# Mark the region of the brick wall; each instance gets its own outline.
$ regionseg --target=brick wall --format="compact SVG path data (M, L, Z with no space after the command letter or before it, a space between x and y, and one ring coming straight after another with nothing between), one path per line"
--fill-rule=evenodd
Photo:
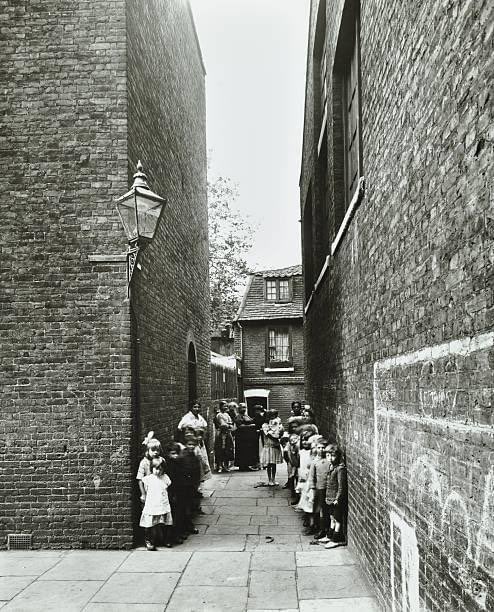
M288 418L293 400L304 400L304 365L303 328L300 320L293 319L268 322L264 321L252 322L242 322L243 345L243 352L242 377L244 389L261 388L270 389L269 404L271 408L279 410L282 419ZM265 372L266 365L266 347L267 329L272 325L290 326L291 330L293 364L294 372ZM237 339L239 330L236 325L235 334Z
M306 389L323 429L337 438L346 451L350 486L349 538L386 609L405 610L480 610L494 607L493 567L494 499L492 393L493 387L492 194L492 119L488 85L492 78L492 4L481 1L464 5L432 2L406 4L382 2L361 3L361 102L363 159L366 193L328 267L324 279L313 296L305 321ZM312 53L317 1L312 3L301 191L302 208L315 180L318 130L314 126L313 106ZM329 253L337 231L333 175L335 143L330 107L328 146ZM328 3L328 63L331 76L343 2Z
M194 342L197 361L197 396L202 402L210 397L210 355L208 253L206 182L205 99L204 71L187 2L156 0L152 2L128 2L129 154L129 179L139 158L144 163L152 189L168 200L156 237L141 258L142 269L136 271L132 289L132 299L138 320L139 353L140 409L142 434L152 428L163 441L170 440L178 421L188 409L187 358L189 342ZM150 82L160 83L159 87L149 87ZM150 41L165 41L161 45Z
M1 247L2 317L2 416L0 423L2 445L0 510L3 517L0 545L5 545L5 533L32 532L35 547L129 547L133 541L133 507L136 436L152 424L166 436L165 416L171 421L184 411L186 358L187 334L196 340L198 359L198 387L202 396L209 392L209 339L202 335L202 324L209 330L206 300L205 244L198 227L206 232L204 136L191 133L204 128L203 76L190 19L180 3L165 3L175 15L158 33L169 57L160 81L137 69L131 41L127 63L127 32L135 38L136 4L114 1L83 3L42 1L26 7L10 0L0 2L2 14L2 110L7 120L0 147L4 237ZM168 197L169 203L159 235L142 258L142 270L133 287L133 314L127 299L125 260L126 239L115 209L115 199L128 189L130 169L139 157L148 166L151 186ZM169 103L191 123L186 140L177 115L155 130L152 144L144 144L153 126L143 125L135 110L146 89L150 114L159 117ZM187 104L170 92L182 69L187 76ZM200 263L194 270L178 264L181 242ZM159 46L156 37L140 44L141 59L150 59ZM191 232L200 238L191 246L182 223L191 218ZM164 8L164 2L146 2L149 12ZM162 309L158 304L167 288L171 297ZM138 365L130 358L139 338ZM159 250L166 241L172 242L165 256ZM178 160L191 159L179 172ZM160 421L151 416L151 407L160 413ZM172 263L174 276L164 269ZM174 147L175 166L169 158ZM170 299L175 301L172 318ZM179 20L185 25L180 35Z

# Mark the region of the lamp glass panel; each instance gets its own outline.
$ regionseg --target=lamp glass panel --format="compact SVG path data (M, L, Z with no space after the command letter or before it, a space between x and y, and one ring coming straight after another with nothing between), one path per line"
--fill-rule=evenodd
M156 202L145 197L139 192L136 195L136 199L139 223L139 235L143 237L151 239L153 238L160 215L162 207L162 203Z
M138 237L137 224L136 210L134 198L133 194L125 200L118 201L117 205L121 220L127 235L128 240L133 240Z

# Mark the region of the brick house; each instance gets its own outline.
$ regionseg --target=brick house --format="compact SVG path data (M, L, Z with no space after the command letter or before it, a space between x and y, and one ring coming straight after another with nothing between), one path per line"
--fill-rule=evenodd
M285 420L289 415L292 400L303 400L304 394L303 309L303 282L301 265L280 269L250 273L243 299L234 322L235 350L241 361L241 368L243 391L242 395L247 403L250 413L255 403L260 403L273 409L279 410L281 418Z
M412 3L312 0L308 49L304 139L300 185L305 293L306 393L324 432L336 437L346 452L350 486L349 543L358 555L386 610L481 610L494 608L494 509L493 426L494 357L492 266L493 222L492 195L492 44L493 4L485 1L461 5L434 2Z
M45 0L30 11L16 1L7 0L3 8L6 35L1 41L4 118L8 119L0 157L2 188L1 202L4 231L2 246L2 410L0 425L2 445L0 545L5 546L6 533L32 533L33 547L73 547L126 548L132 546L137 515L135 473L143 436L150 428L166 443L193 396L205 400L210 396L210 314L209 310L205 119L205 73L189 4L182 0L134 2L122 0L67 3ZM114 202L129 189L139 158L143 164L150 188L168 200L153 241L139 256L128 300L126 277L126 238Z

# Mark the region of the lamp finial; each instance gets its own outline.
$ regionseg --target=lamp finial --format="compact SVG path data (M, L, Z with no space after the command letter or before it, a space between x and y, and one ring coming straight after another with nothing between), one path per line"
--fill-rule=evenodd
M143 171L143 167L140 159L137 164L136 170L137 170L133 177L134 178L133 187L141 187L149 190L149 187L147 183L147 176Z

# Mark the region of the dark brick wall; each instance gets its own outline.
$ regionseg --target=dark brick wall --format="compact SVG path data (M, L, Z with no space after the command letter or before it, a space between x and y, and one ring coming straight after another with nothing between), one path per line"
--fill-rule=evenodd
M0 430L2 444L0 513L3 517L0 545L5 545L5 533L32 532L35 547L130 547L133 540L132 507L135 461L131 452L141 428L135 410L140 404L144 429L150 425L148 406L152 404L172 420L184 409L184 362L177 355L186 355L186 328L195 334L198 353L199 390L206 396L209 388L208 344L198 327L209 329L208 317L200 309L205 308L204 239L188 252L200 258L201 266L181 265L178 275L179 247L187 232L182 227L189 218L196 237L205 218L205 164L200 163L205 135L192 136L193 129L204 129L203 100L190 99L190 138L185 142L177 120L149 145L143 145L151 131L138 123L133 107L143 83L136 72L130 51L127 64L127 33L135 35L132 19L141 18L123 0L85 3L43 1L24 6L12 0L0 2L3 18L1 39L4 129L0 142L1 209L5 234L0 249L2 293L2 414ZM134 317L140 337L140 366L132 368L131 354L138 332L132 337L124 257L126 239L115 209L115 199L129 188L129 169L140 156L149 168L152 187L169 198L169 207L157 240L142 257L142 273L136 277ZM183 12L157 38L148 41L142 55L152 57L157 47L181 44L167 65L173 79L184 69L190 96L203 96L203 80L199 62L189 16ZM191 156L189 169L198 170L185 196L179 197L177 167L158 157L159 139L162 153L176 147L175 156ZM175 102L163 72L145 84L157 107L151 114ZM166 239L175 244L167 254L174 263L174 275L163 277L165 264L158 251ZM188 307L175 305L172 324L169 303L161 311L157 304L165 289ZM149 347L159 336L162 359ZM168 387L167 404L158 404L164 385ZM167 369L173 357L177 373L175 381ZM163 338L173 326L173 335L163 351ZM184 281L176 288L177 277L188 279L194 295ZM166 382L155 383L158 368ZM182 35L177 34L179 18L184 24ZM161 434L167 429L151 420ZM179 216L179 203L188 213ZM191 48L185 59L183 47ZM181 408L168 412L169 405Z
M492 80L492 3L481 1L462 6L452 3L361 3L361 48L363 173L367 192L312 299L305 321L306 392L324 430L337 438L346 451L350 485L349 537L386 610L480 610L494 607L493 566L494 498L492 393L494 363L492 265L493 218L492 213L492 109L488 85ZM315 181L318 135L313 118L312 53L316 2L312 2L301 191L301 206ZM328 164L330 209L328 254L336 232L335 192L332 117L330 109L328 140ZM330 76L344 2L328 3L328 59Z
M168 200L155 240L143 254L141 261L142 269L135 272L132 289L132 299L138 319L139 352L140 410L142 434L152 428L162 441L170 440L177 423L188 408L187 355L189 341L194 343L197 360L197 396L202 402L210 397L210 354L208 253L206 182L206 132L204 71L187 2L155 0L147 3L128 1L129 167L129 181L138 158L145 164L151 188ZM149 82L161 85L150 88Z
M270 408L279 409L282 419L288 418L291 407L291 401L304 399L304 364L303 329L301 320L294 319L288 320L270 321L242 322L243 351L242 356L242 378L244 390L255 388L263 388L271 390L269 401ZM291 329L293 362L294 372L265 372L266 365L266 348L267 330L271 325L278 326L289 326ZM239 326L234 325L236 346L240 351L239 332Z

